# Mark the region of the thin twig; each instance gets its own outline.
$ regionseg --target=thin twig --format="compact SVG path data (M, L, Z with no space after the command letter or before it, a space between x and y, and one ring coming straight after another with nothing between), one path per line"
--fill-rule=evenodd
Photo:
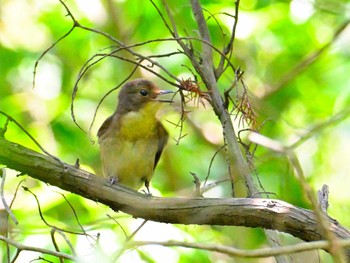
M52 242L56 251L56 252L60 252L58 245L54 236L55 231L56 233L55 229L51 229L50 234ZM60 262L63 263L64 263L63 258L59 257Z
M238 249L231 246L227 246L215 244L195 243L176 241L132 241L128 243L128 247L131 248L142 246L153 245L158 245L162 246L171 247L175 246L182 247L198 249L216 252L224 254L235 257L257 258L278 256L279 255L283 255L303 252L312 250L323 249L330 249L331 245L330 241L314 241L305 243L301 243L293 245L287 245L282 247L274 248L266 248L251 250ZM350 247L350 239L343 240L339 240L339 245L343 247Z
M117 220L108 214L107 213L107 217L111 219L117 224L118 224L118 225L121 229L127 240L128 236L128 235L126 231L123 227L118 221L119 220Z
M73 206L64 194L57 192L55 192L61 195L65 200L71 209L73 213L74 217L82 232L82 234L93 239L95 241L96 241L93 236L89 235L85 230L81 223L80 222L79 218ZM88 238L86 239L89 241L91 241ZM56 228L55 228L56 230L58 229Z
M131 78L138 68L140 66L137 64L127 77L123 80L115 87L110 90L105 94L103 96L99 101L97 106L96 107L94 113L89 129L89 136L91 139L91 131L95 121L99 107L103 104L102 103L107 97L109 95L114 91L118 89Z
M213 163L215 158L221 150L225 148L225 145L222 146L216 150L216 151L212 157L209 164L207 175L203 184L203 188L205 187L210 175L211 169Z
M66 170L66 166L64 162L63 162L57 157L51 154L45 150L31 134L17 121L12 117L6 113L2 111L0 111L0 114L2 114L7 117L10 121L15 123L32 141L39 147L39 149L47 155L53 158L60 163L61 163L65 170Z
M139 225L140 226L136 228L135 231L134 231L127 237L126 242L128 242L140 231L143 226L144 228L144 225L149 221L147 220L143 220L143 222Z
M226 35L220 23L216 17L216 15L217 15L222 13L216 13L214 15L211 11L205 8L203 8L203 11L207 12L209 15L206 20L207 22L212 18L213 18L216 24L219 29L222 36L222 41L223 41Z
M43 215L39 200L36 194L33 193L28 187L22 186L23 189L28 192L34 197L36 201L39 214L39 215L41 219L44 223L46 225L49 227L53 228L59 231L61 231L67 233L78 235L86 235L85 232L81 233L81 232L72 231L63 229L56 226L52 225L46 221L46 220Z
M240 0L236 0L235 3L235 8L234 21L229 42L223 51L224 56L221 56L219 64L215 70L215 74L217 81L226 69L226 67L224 67L224 64L227 58L227 56L225 55L229 54L229 59L231 58L232 54L234 39L235 41L236 30L238 22L239 6Z
M149 220L144 220L136 230L130 235L126 238L124 245L113 258L113 261L111 262L116 262L127 248L128 247L128 243L132 241L131 240L140 230L148 221Z
M176 24L174 23L172 19L171 20L171 21L173 28L172 30L170 26L167 22L161 11L158 7L153 0L150 0L150 1L158 13L164 24L168 30L171 35L176 38L178 35L176 28ZM166 9L168 14L168 12L167 3L164 1L162 1L162 2Z
M53 228L51 231L53 234L57 232L57 233L61 235L64 240L65 240L71 251L74 257L75 255L76 257L76 253L73 245L65 234L64 231L62 231L56 228Z
M46 54L51 50L60 42L65 38L75 29L76 25L74 24L69 31L68 31L57 40L49 47L45 50L35 62L33 73L33 79L32 86L34 90L36 83L37 66L38 68L39 63Z
M21 251L25 251L38 252L44 254L51 255L57 257L64 258L70 260L72 260L74 263L77 259L77 258L71 255L65 253L53 251L47 249L31 246L24 245L15 241L4 236L0 235L0 239L8 244L17 248L17 256L14 257L17 258Z
M228 182L232 181L231 180L230 178L225 178L227 179L223 179L209 183L205 185L204 184L202 188L201 189L201 193L203 194L208 191L212 189L220 184Z
M18 221L15 216L12 212L10 207L8 205L5 198L4 193L4 188L6 177L6 170L7 169L3 168L0 170L2 171L2 175L0 177L2 177L1 183L0 186L0 191L1 199L5 209L12 219L15 224L18 225L19 222Z

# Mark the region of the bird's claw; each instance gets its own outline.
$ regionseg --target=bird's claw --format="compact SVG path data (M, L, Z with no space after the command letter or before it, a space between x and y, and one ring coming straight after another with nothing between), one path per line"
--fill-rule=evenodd
M149 190L148 188L147 191L143 190L140 192L143 192L146 197L152 197L152 194Z
M108 181L110 185L110 186L116 183L118 183L118 178L113 176L109 176L111 177L108 177Z

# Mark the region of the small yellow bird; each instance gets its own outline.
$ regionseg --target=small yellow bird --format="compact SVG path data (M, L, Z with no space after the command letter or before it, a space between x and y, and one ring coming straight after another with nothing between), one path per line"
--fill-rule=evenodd
M114 178L116 182L131 188L137 190L144 184L149 193L149 184L164 147L168 139L168 134L164 127L156 118L156 114L160 107L162 102L172 102L169 100L159 100L158 96L169 93L173 93L173 91L158 89L151 81L144 79L136 79L125 84L121 89L118 98L119 102L116 110L113 115L106 119L100 128L98 132L101 159L104 176L110 178Z

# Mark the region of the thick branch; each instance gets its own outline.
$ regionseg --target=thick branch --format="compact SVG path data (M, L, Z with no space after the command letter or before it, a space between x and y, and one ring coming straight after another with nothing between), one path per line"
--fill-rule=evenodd
M103 179L92 174L69 165L65 165L53 158L33 151L27 148L0 138L0 162L15 170L19 171L37 179L71 192L107 205L116 211L120 210L133 216L160 222L182 224L193 224L224 225L254 227L260 227L288 233L306 241L325 240L326 238L317 223L314 213L309 210L297 207L282 201L269 199L231 198L170 198L146 197L142 194L118 185L111 186ZM350 238L350 232L343 227L335 220L329 218L331 231L341 239Z

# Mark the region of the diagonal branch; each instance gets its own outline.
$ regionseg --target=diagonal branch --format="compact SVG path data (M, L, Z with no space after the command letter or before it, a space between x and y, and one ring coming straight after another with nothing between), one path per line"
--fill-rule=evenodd
M135 217L159 222L181 224L220 225L259 227L281 231L307 241L325 240L327 238L318 223L316 217L312 211L294 206L285 202L271 199L249 198L188 198L182 197L170 198L146 197L142 194L124 187L117 185L110 186L108 182L101 178L67 164L65 170L59 161L51 157L33 151L17 144L0 139L0 163L5 164L9 168L14 169L49 184L104 204L116 211L120 210ZM350 239L350 232L335 220L327 216L332 233L341 239ZM350 257L350 250L346 254Z

